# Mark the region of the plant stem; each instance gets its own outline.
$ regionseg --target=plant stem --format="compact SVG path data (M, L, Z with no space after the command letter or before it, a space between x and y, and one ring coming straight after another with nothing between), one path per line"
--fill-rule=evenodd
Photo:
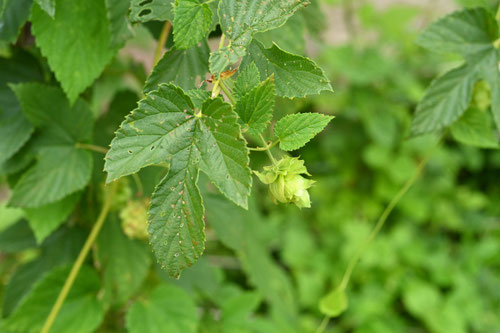
M404 185L400 190L393 198L387 206L378 220L373 230L363 244L358 249L354 255L350 260L347 268L343 276L340 286L341 289L345 289L347 286L353 271L362 254L374 239L385 223L391 212L415 182L418 178L432 155L432 154L439 144L440 139L437 144L419 164L412 176Z
M100 146L89 144L87 144L77 143L76 146L78 148L89 150L105 154L108 152L108 149Z
M117 187L117 182L113 182L111 186L112 187L107 189L104 203L101 211L88 237L75 262L48 316L40 333L49 333L50 330L71 288L88 253L96 239L107 216Z
M264 149L272 163L275 164L276 164L276 161L273 156L269 148L270 148L271 145L268 145L268 144L262 135L263 134L259 134L259 136L263 143L265 147L269 147L268 149Z
M219 85L220 81L220 77L217 79L216 79L213 85L211 97L214 98L218 95L218 91L217 89ZM222 33L219 44L218 49L221 49L224 45L225 39L225 35L226 34Z
M227 87L224 82L225 81L220 81L220 85L222 89L230 101L232 105L234 105L236 104L236 100L229 89Z
M162 55L162 51L164 46L166 42L172 26L170 21L166 21L162 29L160 36L158 40L154 58L154 65L156 65L160 59Z
M328 324L330 319L328 316L325 316L322 321L319 327L317 328L316 333L322 333L324 331Z
M254 151L264 151L268 150L273 147L277 144L278 144L279 140L277 140L272 143L272 144L267 145L264 147L250 147L249 150Z

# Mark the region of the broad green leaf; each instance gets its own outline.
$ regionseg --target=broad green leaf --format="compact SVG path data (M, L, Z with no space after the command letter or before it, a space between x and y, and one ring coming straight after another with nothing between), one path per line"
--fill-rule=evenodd
M109 22L107 18L105 5L103 0L85 1L74 2L62 0L57 0L55 18L50 17L38 4L34 4L31 17L32 29L37 45L41 50L42 54L47 58L49 65L72 104L83 91L98 77L116 52L110 48L110 33Z
M208 58L210 50L206 41L202 41L200 45L194 46L187 50L177 50L173 48L166 52L158 63L154 68L147 80L144 89L145 92L149 92L158 88L158 84L172 82L186 90L192 89L196 87L196 83L205 80L206 73L208 72Z
M260 74L258 69L255 63L251 62L244 67L239 73L235 82L233 92L236 97L240 98L261 83L260 78Z
M96 244L97 252L97 259L103 271L104 299L114 305L121 305L134 295L145 279L151 264L151 258L150 251L146 243L136 240L131 240L125 235L121 229L119 220L115 214L109 217L100 233Z
M313 61L308 58L291 54L282 50L276 45L268 49L255 40L248 48L248 56L244 58L241 66L245 66L248 63L253 61L259 69L262 80L274 74L277 95L285 97L304 97L311 94L317 94L324 90L332 92L332 88L325 74Z
M177 0L174 10L173 31L175 45L179 49L188 49L194 46L207 35L211 27L212 19L212 12L209 6L201 0Z
M174 16L173 15L173 10L174 0L131 0L130 13L129 17L132 22L145 22L153 20L160 21L172 21Z
M166 285L161 285L152 290L149 298L137 300L129 309L126 315L126 327L129 333L162 333L166 332L179 333L193 333L197 332L198 326L198 316L196 306L191 297L183 290L173 285L170 284Z
M73 210L77 202L80 198L80 193L74 193L56 202L35 208L26 208L25 210L27 219L38 243L39 244L65 221Z
M499 148L499 140L493 131L490 120L487 113L475 108L469 108L456 122L451 125L450 129L453 136L456 140L463 143L483 148Z
M0 40L5 41L11 43L15 42L19 34L20 30L29 18L31 6L32 6L33 0L4 0L3 7L4 5L3 11L0 10Z
M305 31L305 27L303 17L298 14L306 12L310 6L308 6L295 15L290 17L284 25L276 29L256 34L255 39L262 43L267 48L269 48L276 44L282 49L295 54L305 54L306 43L304 35Z
M95 271L89 267L84 265L81 269L51 328L51 333L64 333L68 332L77 333L87 333L94 332L104 318L104 307L98 298L98 294L100 287L99 277ZM54 269L35 285L31 292L21 303L14 313L0 324L2 329L13 332L32 333L39 333L69 273L69 267L63 267Z
M257 0L241 1L221 0L219 4L218 13L222 31L229 40L229 45L213 52L210 57L210 68L211 72L217 75L224 71L226 67L238 61L238 59L246 54L246 49L252 40L253 35L258 32L262 32L280 27L300 8L308 4L308 0L288 0L284 1L278 0L263 1Z
M13 206L32 208L43 206L60 200L68 195L84 188L88 183L90 179L92 167L92 156L90 152L69 146L55 146L41 149L37 163L26 172L15 185L10 202Z
M53 18L55 15L55 4L56 0L35 0L38 5L49 15Z
M128 15L130 4L130 0L105 0L106 7L107 11L107 17L109 21L109 25L111 37L111 47L122 47L125 41L133 36L132 30L130 24L128 20Z
M426 48L432 51L460 53L465 56L483 51L490 48L493 41L498 38L498 25L493 15L487 10L483 8L474 8L455 12L431 24L417 39L417 43Z
M21 251L26 249L31 248L36 246L36 242L32 232L27 222L22 220L6 228L0 234L0 251L7 253L13 253Z
M417 135L442 129L450 125L460 117L468 107L472 97L472 90L474 85L478 78L477 71L469 66L464 65L450 71L433 81L420 102L417 106L416 112L412 122L412 134Z
M36 157L36 152L34 151L34 147L36 143L34 139L31 139L22 149L13 155L13 156L2 163L0 163L0 175L11 175L19 172L26 168Z
M318 113L300 113L296 114L288 115L279 120L274 127L274 131L280 142L280 148L286 151L290 151L298 149L302 147L325 128L326 126L334 117Z
M344 289L337 287L328 294L321 299L319 306L321 312L329 317L336 317L343 313L347 309L348 305L348 301L347 296Z
M246 94L242 96L235 106L235 110L238 114L241 120L252 134L260 134L266 129L272 118L275 98L274 79L272 76L259 85L255 87Z

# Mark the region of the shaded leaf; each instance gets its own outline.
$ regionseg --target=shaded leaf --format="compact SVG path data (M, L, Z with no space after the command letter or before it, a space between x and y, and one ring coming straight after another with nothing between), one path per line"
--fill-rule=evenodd
M4 11L0 10L0 40L2 40L11 43L15 42L19 34L20 30L29 18L31 6L32 6L33 0L4 0L3 6L3 10Z
M173 8L174 0L131 0L130 12L129 17L132 22L145 22L153 20L160 21L173 21Z
M132 30L130 24L128 20L128 15L130 4L130 0L105 0L106 7L107 11L107 17L109 21L109 25L111 37L111 47L122 47L125 41L133 36Z

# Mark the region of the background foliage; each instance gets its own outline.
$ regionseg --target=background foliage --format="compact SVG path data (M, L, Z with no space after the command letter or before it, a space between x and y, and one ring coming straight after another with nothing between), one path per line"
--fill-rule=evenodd
M379 8L369 1L357 3L339 0L316 3L300 11L279 29L254 35L267 48L274 42L287 51L303 55L309 53L325 71L336 91L302 99L275 99L275 119L294 113L319 112L337 116L332 124L305 147L292 154L303 158L316 183L311 189L312 209L299 210L294 206L274 205L267 195L267 189L255 180L247 212L222 197L205 176L200 174L199 184L206 209L207 240L204 257L174 280L156 262L144 234L146 211L153 188L166 173L162 166L149 166L138 173L140 181L131 177L120 179L107 219L54 324L52 332L314 332L324 318L318 307L321 298L339 283L350 258L367 237L376 220L392 197L412 175L420 161L435 147L436 137L427 135L410 138L415 108L433 79L462 63L459 55L430 53L415 42L419 33L432 22L433 7L398 4ZM129 11L120 1L78 1L79 10L93 15L71 17L73 2L38 0L30 13L30 0L0 1L2 16L0 74L0 171L2 183L0 214L1 330L7 332L39 332L98 214L105 196L102 154L75 148L75 143L108 146L124 117L137 106L163 23L153 21L130 28L120 13ZM500 188L498 180L500 153L492 148L498 147L498 132L480 136L466 135L460 125L453 125L433 154L422 177L399 203L384 228L358 263L347 291L349 306L344 315L331 321L325 332L495 332L500 330ZM184 89L194 88L192 78L207 71L208 63L200 64L196 57L208 58L208 46L203 42L187 51L170 49L163 58L178 64L179 72L165 78L160 70L148 77L145 90L156 88L157 83L174 80ZM158 12L168 0L132 1L130 20L144 22L152 12L163 20L173 20L171 12ZM344 42L328 43L324 40L341 32L327 30L332 15L339 15L344 23ZM193 32L173 31L166 44L189 45L192 41L177 36L212 31L213 26L203 26ZM489 93L480 87L470 92L474 108L488 108ZM69 38L60 38L57 33L71 34L72 29L87 30L89 43L76 44ZM496 11L495 2L462 0L449 6L478 6ZM251 168L260 170L267 163L265 153L254 153ZM60 29L49 31L42 22L61 14ZM37 114L40 103L50 103L53 114ZM22 108L29 120L19 121L14 115ZM246 37L234 36L236 46L247 43ZM98 54L100 43L116 48ZM466 119L474 119L474 109L467 106ZM36 156L40 156L36 169L29 169ZM287 91L275 86L279 96L287 96ZM186 64L180 52L191 52ZM201 6L200 19L210 11ZM7 200L22 208L7 207ZM493 117L480 120L492 125ZM70 180L58 182L62 174ZM30 16L31 26L23 26ZM37 35L35 43L29 29Z

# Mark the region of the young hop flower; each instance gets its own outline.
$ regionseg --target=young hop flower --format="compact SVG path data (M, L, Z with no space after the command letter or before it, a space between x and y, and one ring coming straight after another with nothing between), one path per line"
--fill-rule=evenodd
M274 203L292 203L301 208L310 208L310 197L308 191L308 189L316 182L303 177L302 174L310 176L304 164L304 161L296 157L292 157L286 156L276 163L270 166L265 166L263 173L255 171L255 173L262 182L269 185L269 193Z

